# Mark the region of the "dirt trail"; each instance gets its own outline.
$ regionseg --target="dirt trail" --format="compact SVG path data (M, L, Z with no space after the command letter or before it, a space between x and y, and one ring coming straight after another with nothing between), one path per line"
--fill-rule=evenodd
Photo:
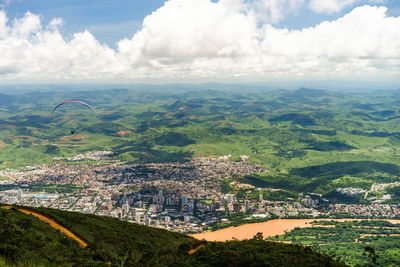
M9 206L4 206L0 208L8 209L15 208L21 212L26 213L24 214L32 215L36 217L44 222L48 223L53 228L58 230L65 235L77 241L81 247L86 248L89 244L84 240L80 238L66 228L62 226L52 219L33 211L27 209Z
M191 255L195 253L196 251L205 246L205 244L200 244L199 246L194 249L191 249L188 253Z

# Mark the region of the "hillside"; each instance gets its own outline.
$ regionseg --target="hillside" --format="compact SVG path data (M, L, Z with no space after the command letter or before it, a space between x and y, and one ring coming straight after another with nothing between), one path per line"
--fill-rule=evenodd
M398 181L398 175L400 139L399 111L400 91L372 91L368 94L304 89L289 91L246 87L229 90L222 88L183 89L172 86L149 90L125 89L94 91L48 92L31 92L24 95L5 94L1 97L8 101L0 101L0 169L59 163L63 158L66 163L72 163L67 159L78 154L101 150L113 151L113 160L134 163L145 163L185 161L231 154L233 161L240 160L241 155L249 155L249 161L259 163L271 171L266 176L246 177L245 182L258 186L282 188L297 192L328 194L338 188L357 187L368 191L374 183L392 183ZM52 106L60 101L69 98L81 99L91 104L94 112L73 104L64 106L52 114ZM87 165L91 160L73 162ZM75 129L75 135L70 135L70 129Z
M245 241L232 241L224 243L199 241L185 235L155 228L151 228L106 217L102 217L42 208L34 209L25 207L55 221L89 244L85 249L77 242L36 217L24 213L15 208L0 210L0 265L39 266L268 266L343 266L324 255L316 252L309 248L296 245L288 245L265 241L259 238Z

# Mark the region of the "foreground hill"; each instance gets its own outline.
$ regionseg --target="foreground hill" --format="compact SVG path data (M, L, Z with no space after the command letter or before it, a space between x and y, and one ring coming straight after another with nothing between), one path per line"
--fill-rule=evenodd
M27 266L343 266L327 256L316 252L307 247L263 241L260 237L245 241L232 241L223 243L200 241L185 235L155 228L147 227L110 218L43 208L11 207L10 209L0 208L0 266L16 265ZM36 212L64 227L73 233L87 245L83 245L54 228L47 223L34 216L21 212L22 209Z

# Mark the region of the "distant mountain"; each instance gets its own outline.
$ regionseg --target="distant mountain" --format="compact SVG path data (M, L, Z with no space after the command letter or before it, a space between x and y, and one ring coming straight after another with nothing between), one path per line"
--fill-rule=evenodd
M146 266L345 266L334 261L328 256L315 252L309 247L305 247L264 241L260 236L247 241L213 242L200 241L185 235L155 228L147 227L110 218L43 208L13 207L7 209L0 207L0 266ZM43 218L62 226L72 233L68 235L55 229L43 220ZM32 211L40 215L41 219L27 213ZM71 234L81 241L81 245L73 239Z

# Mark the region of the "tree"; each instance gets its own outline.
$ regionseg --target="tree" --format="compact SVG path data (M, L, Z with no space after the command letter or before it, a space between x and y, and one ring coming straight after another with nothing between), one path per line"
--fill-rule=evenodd
M258 240L263 240L264 239L263 234L262 232L258 232L253 238L253 239Z
M376 266L377 261L377 257L378 259L379 257L376 253L374 248L368 245L365 248L364 252L363 253L364 256L368 256L370 260L370 266Z

